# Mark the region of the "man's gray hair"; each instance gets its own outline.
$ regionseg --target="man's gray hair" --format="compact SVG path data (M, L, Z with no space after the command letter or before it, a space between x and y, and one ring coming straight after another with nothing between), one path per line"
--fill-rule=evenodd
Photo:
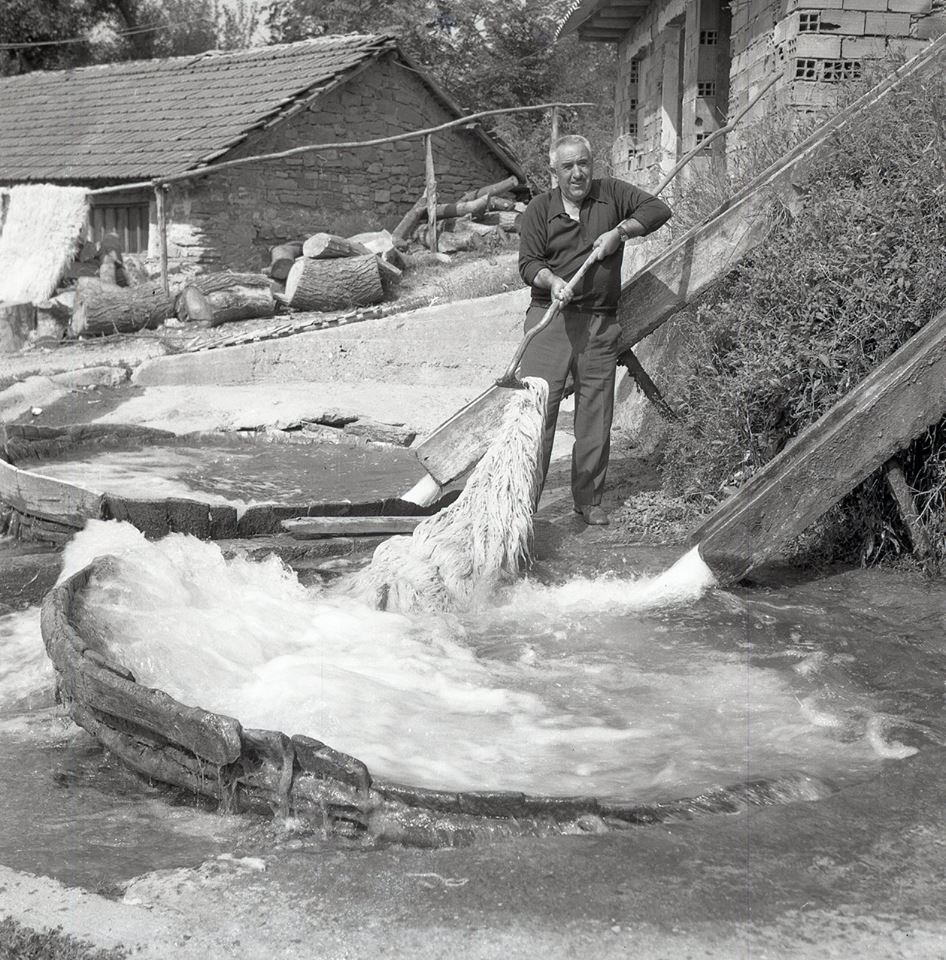
M569 146L583 146L588 150L589 155L593 155L592 147L589 141L586 137L575 134L570 134L558 138L551 146L549 153L549 163L553 166L555 165L557 153L560 147Z

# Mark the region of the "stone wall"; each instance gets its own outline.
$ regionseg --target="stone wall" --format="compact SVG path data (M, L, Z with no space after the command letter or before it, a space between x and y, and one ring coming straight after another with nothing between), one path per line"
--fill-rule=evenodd
M226 267L257 270L268 263L269 246L324 230L342 235L394 226L424 189L424 140L414 139L367 149L334 150L251 164L171 187L169 202L169 258L172 268L214 270ZM287 118L254 133L225 159L281 151L311 143L375 139L444 123L456 118L412 69L389 56L376 61L358 75ZM465 131L450 131L433 138L439 197L453 200L470 187L496 182L511 173L475 134ZM158 256L157 230L152 222L150 257Z

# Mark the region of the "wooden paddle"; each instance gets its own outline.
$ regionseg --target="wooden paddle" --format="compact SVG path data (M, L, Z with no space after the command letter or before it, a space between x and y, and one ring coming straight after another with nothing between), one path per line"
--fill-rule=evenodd
M413 450L427 472L426 476L400 498L426 507L440 496L442 489L472 468L482 457L494 437L509 398L509 390L522 389L523 385L517 376L518 367L529 342L550 324L563 305L562 300L554 299L539 323L527 331L503 375L485 391L438 427ZM594 248L562 292L572 293L591 266L598 261L598 248Z

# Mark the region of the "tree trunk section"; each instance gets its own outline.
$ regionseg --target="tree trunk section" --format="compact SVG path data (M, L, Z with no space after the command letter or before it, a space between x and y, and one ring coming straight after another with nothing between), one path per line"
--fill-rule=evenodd
M214 327L226 322L255 318L266 318L274 316L276 304L269 279L260 274L221 273L202 278L187 286L176 299L176 310L178 318L183 321L207 321Z
M319 260L302 257L294 264L287 278L285 296L290 307L297 310L309 310L326 311L373 304L382 300L383 294L376 255L369 255L331 260Z
M302 255L303 244L298 242L291 242L273 247L270 252L271 260L269 271L269 275L273 280L284 281L296 259Z
M309 237L303 245L302 251L304 256L314 259L326 259L359 256L373 252L363 244L350 241L342 237L325 233L318 233Z
M150 284L124 288L102 283L98 278L84 277L78 281L72 324L73 333L78 336L92 336L134 332L158 327L174 314L174 300L165 294L161 284Z
M35 327L35 311L32 302L0 302L0 353L5 353L17 351L26 343L30 333Z

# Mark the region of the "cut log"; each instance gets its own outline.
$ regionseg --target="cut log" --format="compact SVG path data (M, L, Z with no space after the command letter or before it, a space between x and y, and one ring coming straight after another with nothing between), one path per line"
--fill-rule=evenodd
M303 255L313 259L327 259L358 256L374 252L363 244L346 239L342 237L326 233L318 233L309 237L303 244Z
M789 151L729 200L707 221L693 228L623 284L618 310L624 346L631 347L730 271L768 235L770 226L767 208L774 199L793 205L797 199L796 184L806 165L823 150L834 148L838 133L869 108L882 100L907 77L923 77L943 68L938 58L946 46L944 35L820 127L805 140Z
M36 303L36 325L34 333L35 338L50 338L56 340L60 340L64 337L69 326L72 311L68 308L57 298Z
M377 303L383 299L383 288L381 282L377 257L370 253L366 255L330 260L320 260L302 257L293 265L286 282L286 298L290 307L297 310L334 310Z
M269 275L273 280L284 281L296 259L302 255L303 244L299 242L291 242L275 246L270 250L271 261L269 269Z
M166 295L160 283L124 288L102 283L98 278L84 277L78 281L71 331L77 336L92 336L131 332L158 327L175 314L173 299Z
M98 277L104 283L114 285L120 285L120 278L123 274L121 267L122 261L121 254L114 250L108 250L103 253L99 264Z
M211 328L226 322L255 318L266 318L274 316L276 305L270 280L262 274L248 274L227 272L203 277L188 285L178 296L176 302L177 317L182 321L209 321Z
M711 515L691 537L703 558L720 580L736 580L776 553L785 542L798 535L840 499L946 413L946 310L942 311L822 417L807 428Z
M35 328L35 312L33 304L29 302L0 302L0 353L7 353L19 350L27 341L30 334Z
M377 264L382 286L385 296L392 297L395 293L403 277L403 271L393 264L384 259L384 255L376 255Z
M496 194L500 194L513 189L520 184L518 178L513 175L503 181L468 191L460 197L460 202L476 199L483 196L492 196Z
M425 190L391 232L392 237L395 242L406 240L422 217L426 210L427 198L426 187Z

